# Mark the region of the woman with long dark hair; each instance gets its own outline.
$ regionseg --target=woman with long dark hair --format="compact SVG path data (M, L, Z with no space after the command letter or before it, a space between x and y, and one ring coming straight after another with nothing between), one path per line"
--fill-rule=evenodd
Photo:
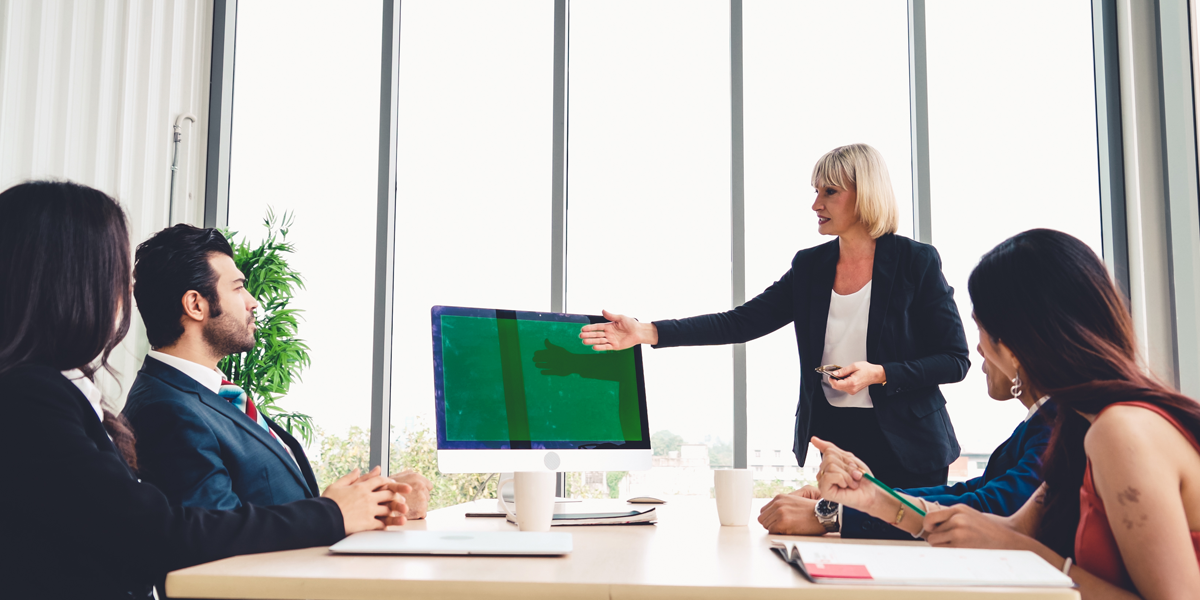
M1030 549L1074 579L1084 598L1195 598L1200 582L1200 403L1168 388L1139 367L1130 314L1098 257L1079 240L1055 230L1031 230L1010 238L985 255L970 277L969 287L984 356L1012 379L1014 386L1031 385L1050 394L1060 408L1043 469L1045 484L1013 517L999 518L959 506L928 513L922 524L924 537L935 546ZM860 477L868 467L851 454L830 447L822 464L821 490L851 505L861 504L881 513L886 504Z
M168 571L233 555L326 545L356 531L382 528L398 495L381 489L390 479L348 475L327 489L323 497L272 507L244 506L232 512L173 507L155 487L137 481L133 436L122 420L103 408L92 378L130 328L130 244L124 213L115 201L98 190L66 182L30 182L0 192L0 408L8 424L0 440L0 454L6 458L6 488L0 496L0 535L6 550L0 573L5 598L146 598Z

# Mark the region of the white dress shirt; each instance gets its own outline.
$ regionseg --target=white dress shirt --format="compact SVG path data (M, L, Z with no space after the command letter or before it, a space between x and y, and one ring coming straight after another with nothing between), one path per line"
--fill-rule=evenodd
M214 393L219 392L224 375L215 369L212 369L191 361L157 351L152 350L148 352L148 356L177 369Z
M1051 398L1047 395L1043 396L1038 400L1029 408L1026 416L1024 419L1025 423L1032 418L1043 404Z
M103 423L102 392L94 384L91 380L86 377L80 369L74 369L67 371L62 371L63 375L82 392L96 413L99 420Z

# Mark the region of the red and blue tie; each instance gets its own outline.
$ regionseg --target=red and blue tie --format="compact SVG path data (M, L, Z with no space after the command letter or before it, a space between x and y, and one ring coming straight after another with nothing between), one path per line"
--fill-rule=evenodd
M260 426L272 437L277 439L274 433L270 428L264 417L259 413L253 401L248 396L243 389L234 383L226 380L222 380L222 384L218 392L221 397L225 398L236 408L245 414Z

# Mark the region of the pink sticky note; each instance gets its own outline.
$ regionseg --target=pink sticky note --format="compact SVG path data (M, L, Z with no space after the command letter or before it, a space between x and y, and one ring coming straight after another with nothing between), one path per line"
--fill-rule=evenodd
M810 575L815 578L863 579L873 579L865 565L830 564L828 563L805 563L805 566Z

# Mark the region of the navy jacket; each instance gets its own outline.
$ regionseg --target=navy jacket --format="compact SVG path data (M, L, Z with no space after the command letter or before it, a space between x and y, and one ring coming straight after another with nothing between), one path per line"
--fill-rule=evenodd
M235 555L328 545L344 537L343 518L337 505L325 497L273 507L244 506L232 512L178 507L153 486L139 481L115 448L85 396L55 368L43 365L22 365L0 375L0 407L9 426L0 438L0 453L7 458L5 493L0 494L0 538L7 549L0 565L4 598L141 598L170 571Z
M1013 515L1033 494L1041 484L1041 457L1048 445L1056 410L1051 400L1043 405L1031 419L1018 425L1010 437L993 452L982 476L952 485L900 490L907 494L944 505L965 504L982 512L1005 516ZM842 516L841 537L846 538L863 538L912 540L912 535L888 523L846 506Z
M175 368L148 356L131 388L123 413L131 422L136 437L142 477L162 490L174 504L213 509L232 509L246 504L275 505L320 496L312 469L299 443L271 420L266 419L273 432L290 447L297 460L292 460L285 449L262 428L226 400Z
M934 247L889 233L876 240L866 341L868 362L884 366L888 385L872 385L869 390L881 430L904 468L920 474L944 468L959 456L960 451L939 384L961 382L969 368L968 348L953 291L942 275L940 258ZM810 433L813 402L826 402L821 383L822 376L813 370L821 365L830 300L840 249L837 239L796 253L789 271L760 295L731 311L676 320L656 321L660 347L741 343L764 336L790 323L794 324L801 369L800 395L796 414L794 452L800 465L804 465Z

